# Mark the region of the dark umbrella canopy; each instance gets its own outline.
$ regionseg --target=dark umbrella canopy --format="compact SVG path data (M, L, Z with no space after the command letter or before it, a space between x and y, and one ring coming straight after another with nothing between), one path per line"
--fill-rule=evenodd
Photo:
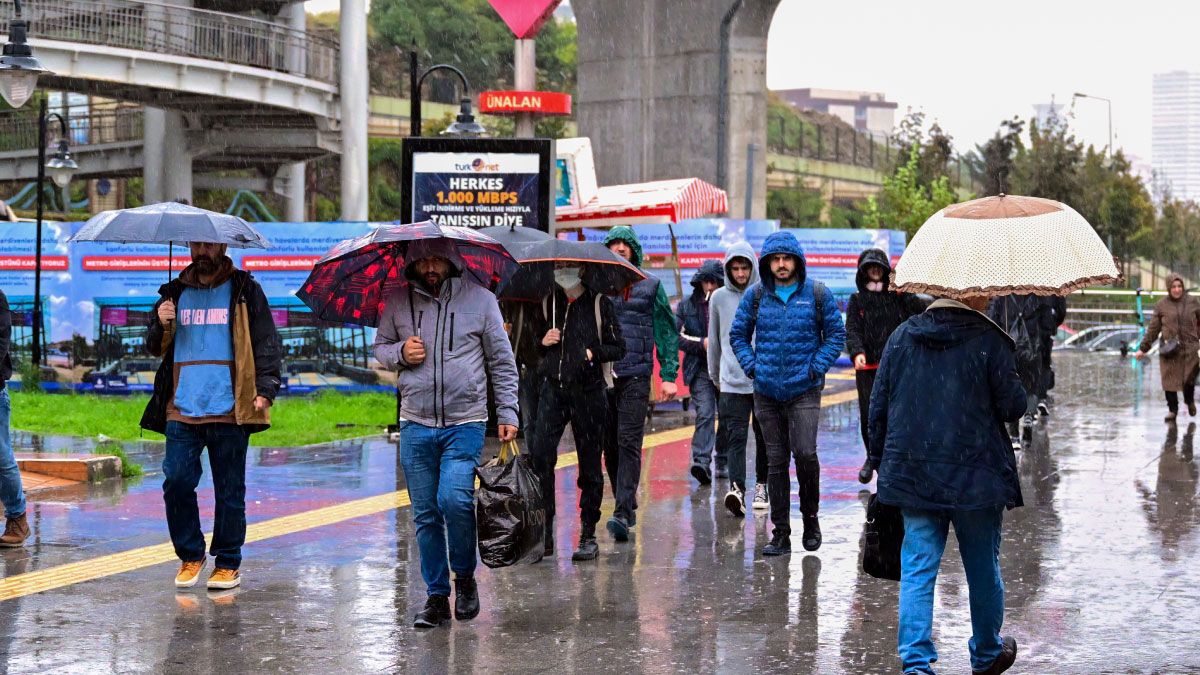
M533 228L518 226L494 226L480 229L478 231L491 237L502 244L519 260L522 256L524 249L530 245L543 241L553 239L552 235L541 230Z
M130 243L186 244L190 242L206 242L222 244L236 248L270 248L271 244L245 220L234 215L219 213L175 202L165 202L141 207L103 212L89 219L70 241L88 241Z
M429 222L407 225L383 225L362 236L340 242L320 259L296 295L311 308L319 319L358 325L377 326L387 300L395 291L411 281L407 275L409 263L429 255L436 255L449 260L459 276L494 292L502 287L517 269L518 263L498 241L469 228L439 226Z
M643 272L598 242L582 242L559 239L550 239L524 247L519 257L522 267L500 295L501 299L531 301L540 301L552 290L554 283L554 263L560 261L582 262L584 268L582 279L584 285L595 292L612 295L619 294L631 285L646 278Z

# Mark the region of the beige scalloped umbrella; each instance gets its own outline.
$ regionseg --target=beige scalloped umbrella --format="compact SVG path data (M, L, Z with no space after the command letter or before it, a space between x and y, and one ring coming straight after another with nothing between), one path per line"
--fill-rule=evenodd
M1053 200L1021 196L1001 195L948 206L929 218L911 240L895 270L891 287L902 292L923 293L960 299L968 296L1031 293L1041 295L1063 295L1088 286L1112 284L1122 278L1116 260L1087 221L1069 206Z

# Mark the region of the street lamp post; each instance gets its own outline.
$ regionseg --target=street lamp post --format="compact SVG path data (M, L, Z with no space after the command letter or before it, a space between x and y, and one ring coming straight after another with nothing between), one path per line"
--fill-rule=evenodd
M440 133L444 135L459 136L478 136L486 133L486 128L475 121L472 111L469 82L463 73L454 66L443 64L433 66L418 76L419 69L416 50L409 53L410 65L410 136L421 136L422 115L421 110L421 88L426 77L438 70L447 70L453 72L461 80L463 87L463 96L460 100L460 110L455 122Z
M54 184L60 188L66 188L78 166L70 155L68 141L68 126L64 117L58 113L47 113L47 100L44 96L40 102L38 129L38 168L36 206L35 263L32 361L35 365L43 363L42 327L43 323L41 293L42 247L42 237L44 206L44 187L47 169ZM48 120L52 116L57 118L60 126L61 136L55 156L47 161L46 154Z
M1111 160L1113 152L1112 118L1111 111L1111 100L1107 98L1090 95L1077 92L1073 94L1073 98L1089 98L1106 102L1108 115L1108 134L1109 138L1108 147L1108 155Z
M29 99L36 87L37 78L44 74L52 74L32 55L32 50L27 41L27 22L23 20L20 0L14 0L15 16L9 23L9 41L4 45L0 59L0 94L13 108L19 108Z

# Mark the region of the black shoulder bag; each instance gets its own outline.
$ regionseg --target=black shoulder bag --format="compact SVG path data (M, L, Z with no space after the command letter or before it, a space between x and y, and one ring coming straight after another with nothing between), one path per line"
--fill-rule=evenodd
M1183 306L1178 313L1179 327L1176 339L1171 340L1163 339L1159 352L1160 357L1165 358L1173 358L1179 351L1180 344L1178 338L1182 336L1182 324ZM1186 305L1186 303L1181 303L1181 305Z

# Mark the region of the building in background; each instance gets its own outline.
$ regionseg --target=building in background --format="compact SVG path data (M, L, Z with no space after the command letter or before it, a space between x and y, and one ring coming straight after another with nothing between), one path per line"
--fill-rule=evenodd
M1181 71L1154 74L1152 92L1152 126L1151 161L1159 185L1169 188L1174 197L1185 199L1200 199L1200 73Z
M896 102L886 101L884 93L827 89L806 88L802 89L778 90L773 91L780 98L800 110L812 110L837 116L848 124L860 131L868 131L874 134L887 135L891 133L895 125L895 112L898 106Z

